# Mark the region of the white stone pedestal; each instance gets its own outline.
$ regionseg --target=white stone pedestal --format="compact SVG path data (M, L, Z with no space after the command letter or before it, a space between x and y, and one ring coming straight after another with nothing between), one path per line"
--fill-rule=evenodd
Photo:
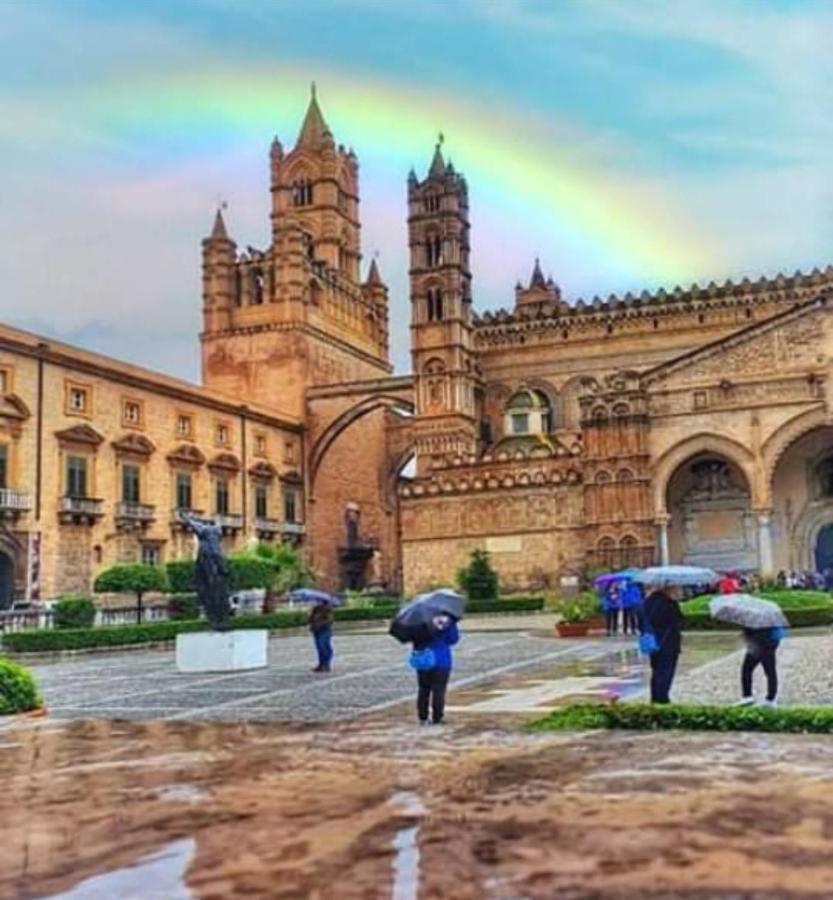
M182 633L176 636L176 663L179 672L218 672L255 669L267 666L267 653L268 631L264 629L246 629L215 632Z

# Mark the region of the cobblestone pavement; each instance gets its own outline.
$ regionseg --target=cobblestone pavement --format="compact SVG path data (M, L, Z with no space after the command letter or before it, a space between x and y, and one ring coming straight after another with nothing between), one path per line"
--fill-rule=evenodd
M778 651L779 693L778 701L780 705L833 705L833 636L830 632L805 634L792 635L784 641ZM741 639L735 636L734 643L735 650L677 678L671 698L679 702L730 704L740 699L740 670L744 651ZM765 678L760 666L754 676L753 689L760 700L765 694Z
M247 672L199 675L177 673L172 651L136 651L110 655L98 655L32 667L52 718L96 718L321 721L350 719L413 700L415 675L406 665L407 650L385 634L352 632L336 636L334 672L326 676L311 673L314 655L310 637L303 635L273 637L269 646L269 668ZM601 675L622 685L623 692L641 686L643 665L633 651L632 641L595 639L567 641L529 631L521 623L522 631L467 632L457 652L449 702L466 702L472 689L505 678L586 676L596 689Z

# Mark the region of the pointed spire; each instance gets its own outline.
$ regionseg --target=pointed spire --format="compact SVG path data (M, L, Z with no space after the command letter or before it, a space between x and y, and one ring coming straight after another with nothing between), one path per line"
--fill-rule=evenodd
M546 287L546 282L540 266L540 262L538 257L536 257L534 266L530 282L530 287Z
M333 137L324 119L317 101L315 82L311 83L311 99L295 146L317 147L327 138Z
M222 209L226 206L222 203L217 209L212 230L210 236L211 240L228 240L228 236L225 225L222 213Z
M432 161L429 171L429 177L443 177L446 173L446 166L442 155L441 148L444 141L443 133L439 133L434 155Z
M381 277L375 256L374 257L371 262L368 273L365 284L373 286L384 284Z

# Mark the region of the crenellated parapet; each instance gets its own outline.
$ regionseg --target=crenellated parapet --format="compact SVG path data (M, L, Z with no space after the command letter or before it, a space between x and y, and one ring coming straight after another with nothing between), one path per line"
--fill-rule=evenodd
M694 284L688 288L676 287L672 290L644 291L640 294L610 295L605 299L597 296L588 301L581 299L568 303L560 299L551 302L518 304L514 312L502 309L475 315L473 320L475 348L485 350L536 342L546 343L589 339L624 334L646 334L672 328L696 328L711 325L741 326L774 314L792 305L807 300L833 284L833 265L823 269L815 268L809 273L796 272L791 276L780 274L773 278L762 277L755 281L745 278L738 282L728 280L721 284L711 282L705 286Z

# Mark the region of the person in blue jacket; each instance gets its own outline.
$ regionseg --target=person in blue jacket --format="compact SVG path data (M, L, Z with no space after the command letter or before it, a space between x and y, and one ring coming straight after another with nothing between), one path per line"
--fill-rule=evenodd
M654 636L657 648L650 654L651 678L650 685L651 703L670 704L670 691L676 670L681 648L683 616L677 600L669 588L665 587L650 592L641 609L640 624L642 634L648 633Z
M429 706L433 725L437 725L443 723L446 691L453 665L452 646L458 643L460 636L456 621L448 616L436 616L433 621L433 636L427 647L432 651L434 658L434 667L417 671L418 682L417 711L419 720L422 725L427 725L429 720Z

